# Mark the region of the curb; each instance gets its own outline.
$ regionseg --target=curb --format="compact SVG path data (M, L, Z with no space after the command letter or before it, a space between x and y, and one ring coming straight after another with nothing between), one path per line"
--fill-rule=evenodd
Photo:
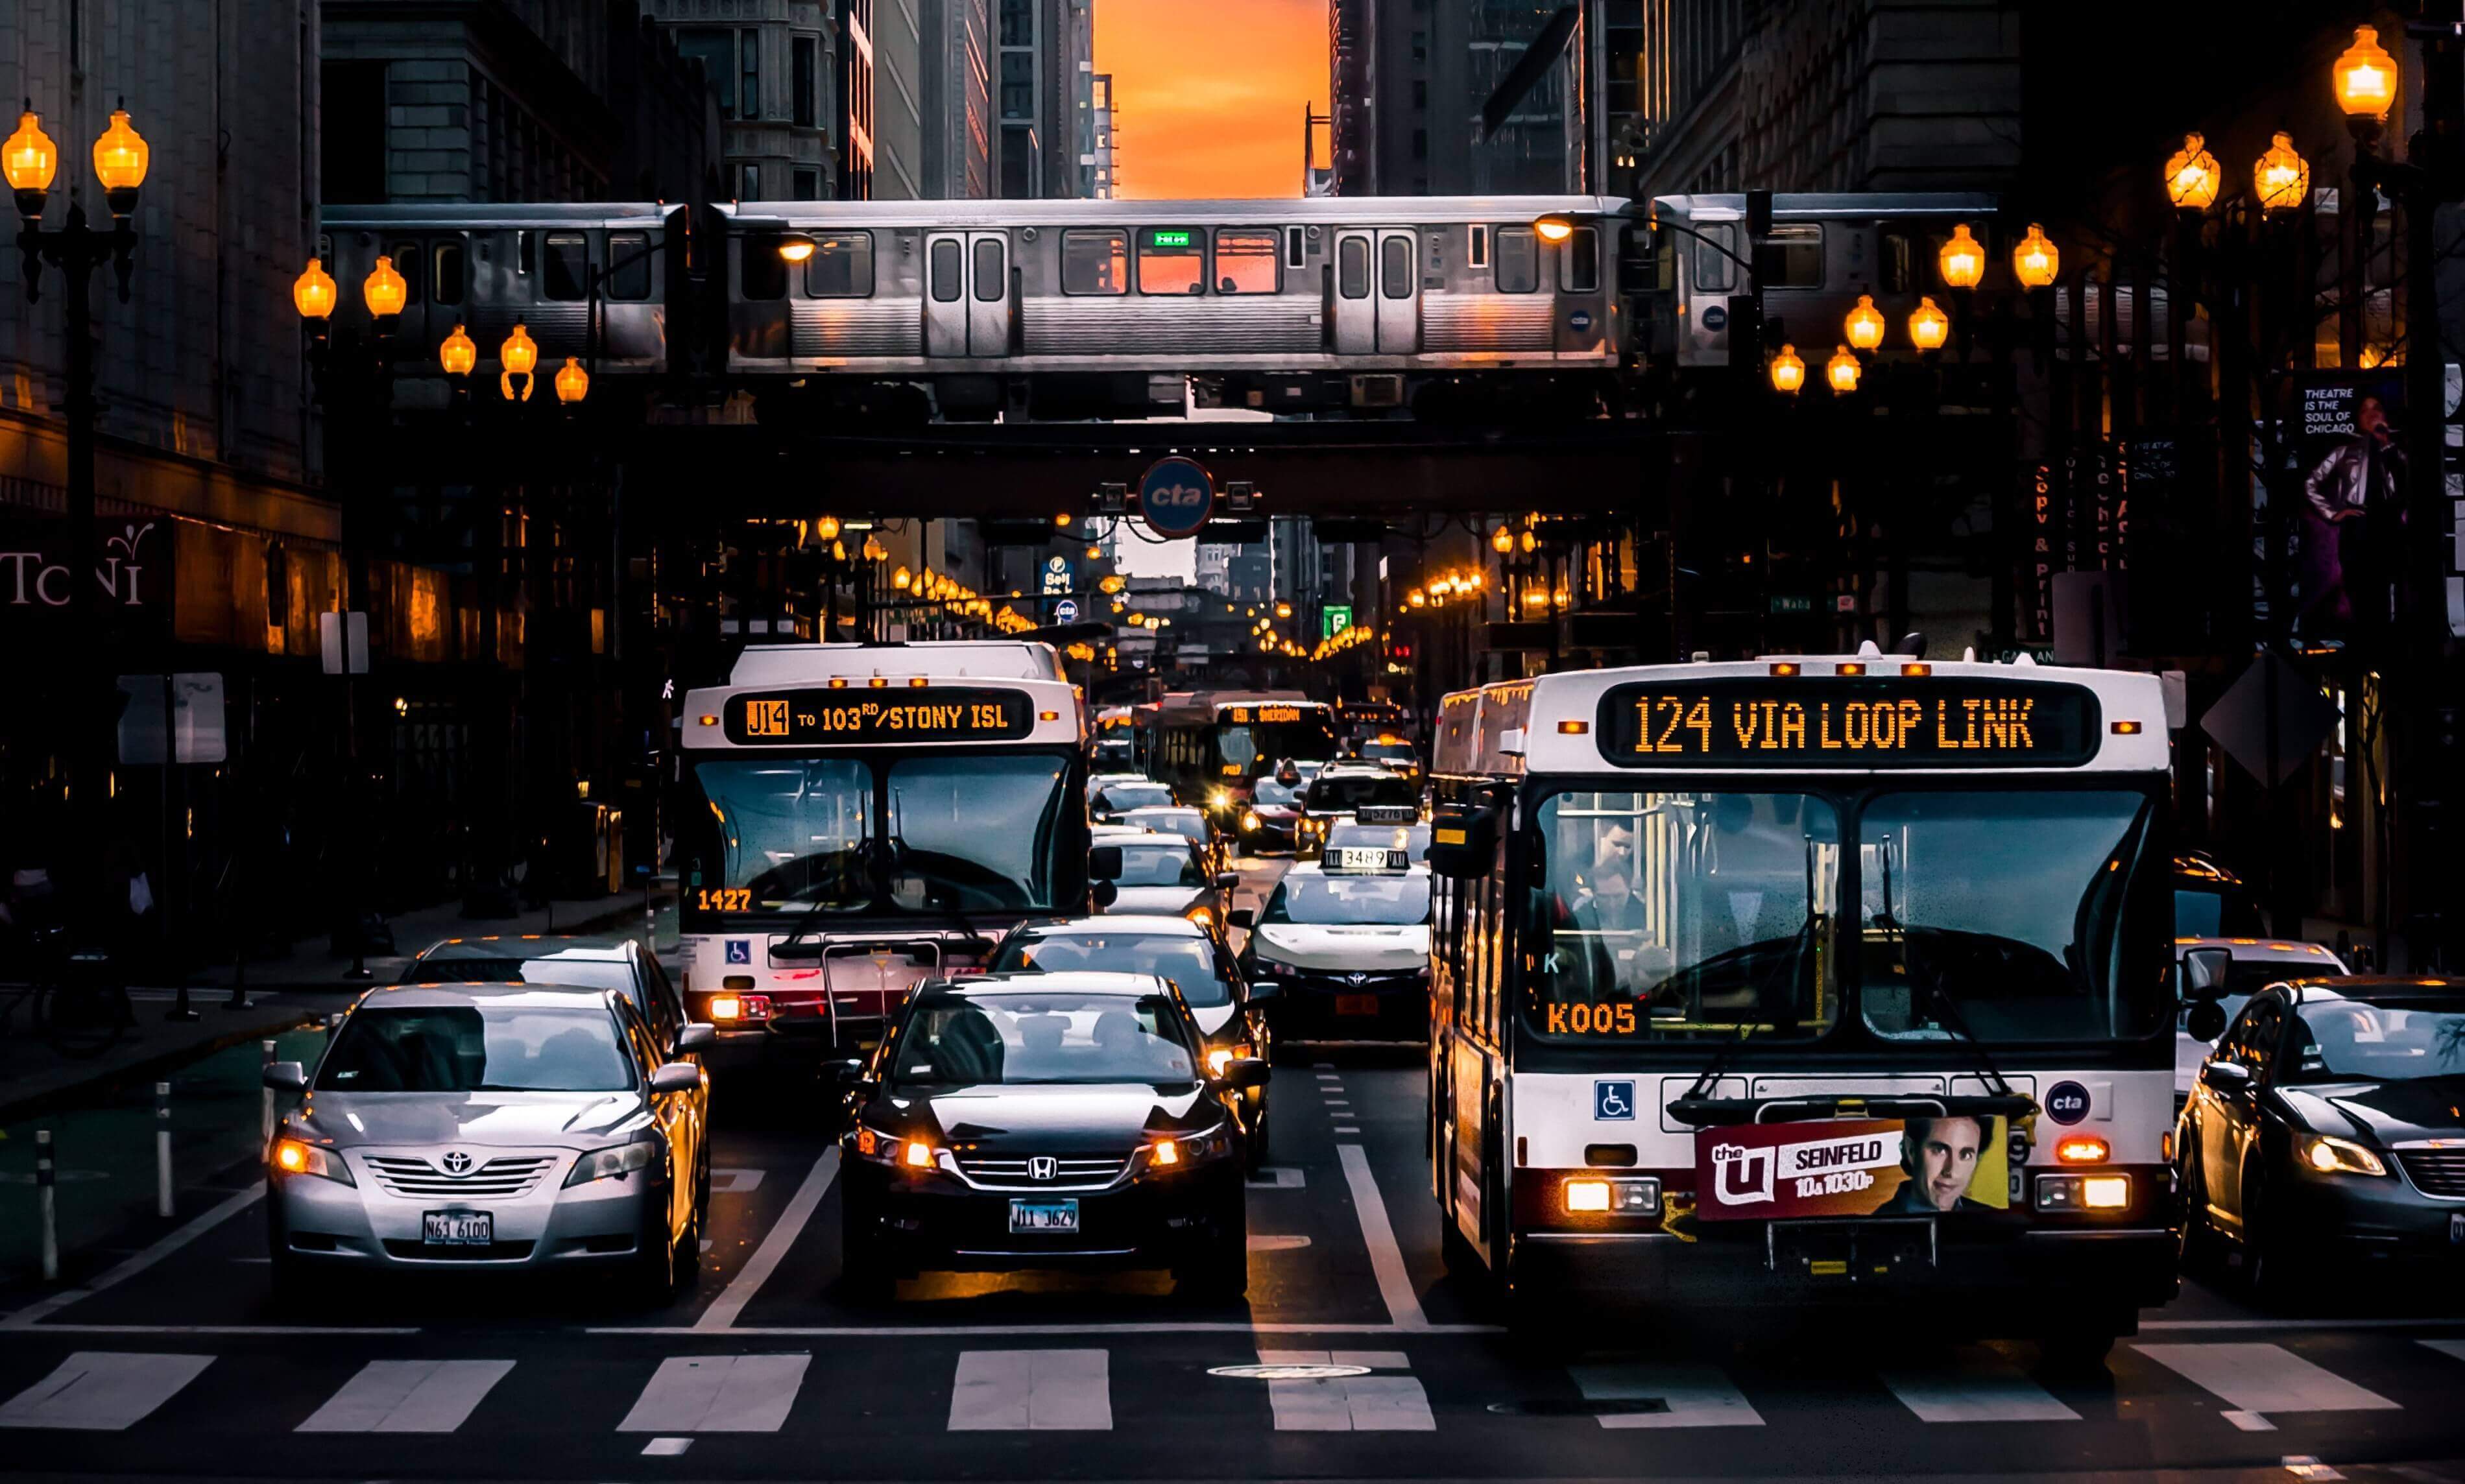
M285 1019L263 1023L160 1052L85 1079L13 1100L0 1100L0 1123L11 1122L80 1104L97 1094L116 1090L123 1085L163 1080L163 1074L251 1041L259 1041L322 1020L322 1012L295 1008L285 1012Z

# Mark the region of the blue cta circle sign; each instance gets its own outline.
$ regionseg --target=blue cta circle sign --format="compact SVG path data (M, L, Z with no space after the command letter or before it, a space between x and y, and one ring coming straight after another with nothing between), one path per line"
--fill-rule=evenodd
M1071 624L1077 620L1080 609L1075 600L1065 598L1056 601L1054 605L1053 610L1055 622L1061 624Z
M2081 1122L2089 1115L2091 1099L2087 1089L2077 1082L2066 1080L2055 1084L2048 1090L2044 1103L2047 1116L2056 1123L2067 1126Z
M1144 474L1139 489L1142 517L1154 533L1168 538L1188 538L1203 529L1211 516L1214 494L1210 474L1192 459L1176 455L1159 459Z
M1707 331L1720 331L1726 326L1728 320L1728 313L1723 305L1715 304L1705 307L1701 314L1701 322Z

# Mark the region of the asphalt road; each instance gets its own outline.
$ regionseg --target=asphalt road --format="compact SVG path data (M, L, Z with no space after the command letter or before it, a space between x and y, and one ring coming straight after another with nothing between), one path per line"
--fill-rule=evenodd
M2267 1478L2465 1478L2465 1314L2454 1289L2418 1298L2323 1274L2321 1307L2294 1318L2247 1308L2223 1278L2146 1316L2095 1382L2040 1375L2032 1345L1888 1346L1872 1335L1678 1335L1647 1314L1588 1312L1548 1354L1510 1354L1478 1300L1444 1277L1423 1149L1423 1072L1410 1053L1312 1052L1277 1074L1277 1165L1251 1189L1252 1285L1246 1303L1207 1307L1176 1298L1164 1275L925 1276L884 1304L853 1304L838 1292L836 1168L817 1113L790 1105L722 1108L709 1249L695 1291L661 1312L626 1311L589 1290L468 1281L403 1288L338 1287L324 1309L278 1316L268 1303L259 1187L236 1183L199 1220L70 1295L0 1294L0 1472L189 1477L1043 1479L2021 1476L2163 1471ZM1211 1372L1267 1360L1360 1367L1344 1379L1263 1381Z

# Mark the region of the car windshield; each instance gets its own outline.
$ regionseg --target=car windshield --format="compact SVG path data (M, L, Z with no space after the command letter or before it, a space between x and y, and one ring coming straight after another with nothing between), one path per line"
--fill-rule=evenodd
M1414 758L1413 747L1408 742L1370 742L1363 745L1359 755L1369 759L1410 764Z
M2145 798L2133 792L2034 789L1884 793L1865 804L1860 830L1862 1004L1868 1027L1889 1039L1942 1040L1967 1034L1990 1043L2125 1038L2155 1030L2173 1005L2170 984L2126 982L2121 963L2124 905L2146 846L2151 809Z
M1397 775L1383 773L1322 774L1308 786L1307 808L1316 811L1349 811L1366 806L1416 806L1420 796L1412 784Z
M534 1008L481 1004L477 1006L366 1008L350 1014L320 1066L316 1084L319 1090L343 1093L612 1092L634 1087L633 1068L620 1044L613 1017L601 1007Z
M1115 879L1117 887L1204 887L1210 883L1187 843L1177 838L1170 844L1125 843L1120 846L1122 859L1121 874Z
M1280 880L1258 919L1265 924L1409 926L1427 921L1431 898L1429 877L1419 874L1332 875L1312 873L1288 875Z
M1151 975L1173 981L1192 1008L1209 1008L1231 1004L1232 992L1210 941L1196 936L1069 930L1047 931L1007 941L988 971L993 973L1113 972Z
M1292 806L1296 804L1302 785L1298 782L1287 784L1277 781L1272 777L1263 776L1255 781L1253 791L1253 802L1257 805L1276 806Z
M2465 1073L2465 996L2393 1006L2348 999L2300 1005L2293 1041L2297 1058L2290 1081L2408 1080Z
M1163 995L1101 995L1069 991L1038 992L1031 988L958 991L939 987L922 992L902 1025L892 1056L894 1087L1139 1083L1188 1084L1196 1080L1197 1057L1173 1003Z
M1837 907L1840 825L1837 810L1824 800L1795 792L1576 792L1553 794L1537 810L1542 864L1527 908L1532 926L1521 1012L1528 1032L1549 1040L1733 1038L1744 1032L1760 1039L1812 1038L1837 1018L1836 955L1827 950Z
M1150 783L1109 785L1101 790L1096 808L1103 812L1121 812L1139 808L1168 807L1174 803L1170 789L1164 786Z
M1204 815L1193 809L1175 808L1167 811L1140 811L1125 819L1125 823L1142 825L1152 831L1176 834L1191 840L1203 842L1207 839L1207 827Z
M1422 862L1430 843L1430 827L1426 824L1403 826L1366 825L1355 822L1342 822L1331 826L1324 842L1326 850L1360 848L1406 851L1411 863Z

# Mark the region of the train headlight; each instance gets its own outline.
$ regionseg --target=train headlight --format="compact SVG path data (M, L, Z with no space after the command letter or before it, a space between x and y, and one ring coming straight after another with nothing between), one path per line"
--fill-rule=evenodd
M780 239L777 250L779 256L788 264L801 263L812 256L817 248L817 243L810 236L799 233L787 235Z
M1566 241L1572 234L1573 225L1566 216L1546 215L1534 220L1533 225L1534 232L1544 241L1554 244Z

